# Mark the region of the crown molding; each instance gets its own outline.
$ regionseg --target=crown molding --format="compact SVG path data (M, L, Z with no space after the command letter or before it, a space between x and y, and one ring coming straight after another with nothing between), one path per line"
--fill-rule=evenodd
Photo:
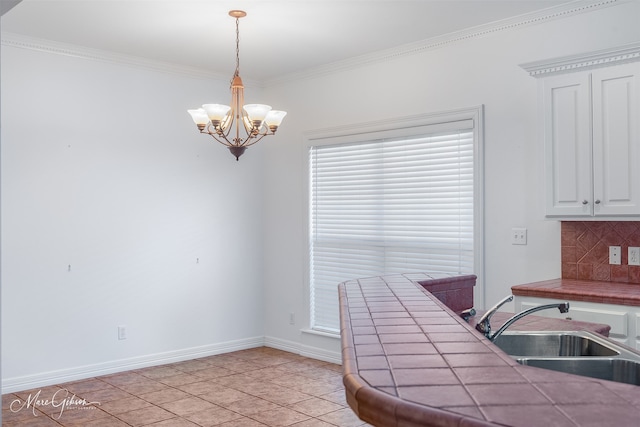
M432 50L438 49L462 42L524 27L541 24L557 19L561 19L613 6L630 2L635 0L575 0L570 2L515 17L478 26L432 38L368 54L294 73L289 74L265 81L265 86L272 86L295 80L301 80L356 68L373 63L379 63Z
M640 41L626 45L580 54L561 57L521 64L520 67L527 71L532 77L544 77L549 75L584 70L626 63L629 62L640 61Z
M126 65L149 70L197 78L221 80L226 82L230 80L230 76L212 72L201 68L184 66L173 63L152 60L136 56L120 54L112 52L57 42L49 40L30 37L8 32L0 32L0 45L5 46L38 51L47 53L97 61ZM243 79L246 87L262 87L259 82L249 79Z
M361 67L369 64L384 62L395 59L445 47L454 44L528 26L535 25L629 2L635 0L577 0L538 11L432 38L328 64L299 72L292 73L263 81L245 80L245 86L261 87L277 85L295 80L301 80ZM13 33L0 32L0 45L98 61L122 64L147 69L199 78L228 80L229 76L214 73L205 69L180 65L78 46L24 36Z
M197 77L204 77L211 78L212 74L201 69L183 66L164 62L149 60L141 57L125 55L112 52L89 48L76 45L62 43L44 39L35 38L18 34L6 32L0 34L2 46L6 46L43 52L53 54L73 57L97 61L108 62L130 65L141 68L172 73L185 74Z

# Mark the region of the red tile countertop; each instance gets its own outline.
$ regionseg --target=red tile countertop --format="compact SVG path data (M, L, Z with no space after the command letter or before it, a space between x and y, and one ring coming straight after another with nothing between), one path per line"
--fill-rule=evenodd
M416 282L437 278L424 274L407 274L346 281L339 285L343 368L346 397L350 406L361 419L376 426L412 427L425 426L486 426L491 425L534 426L635 426L640 418L640 387L567 374L520 365L500 350Z
M558 298L579 301L611 304L633 306L640 306L640 285L624 283L567 279L555 279L513 286L512 295L548 298Z

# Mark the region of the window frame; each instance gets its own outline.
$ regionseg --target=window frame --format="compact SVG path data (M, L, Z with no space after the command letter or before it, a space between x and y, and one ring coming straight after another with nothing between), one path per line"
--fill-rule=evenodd
M473 227L474 274L478 277L474 291L475 306L484 306L484 151L484 105L457 110L401 117L380 122L357 123L351 125L308 131L303 134L304 147L303 152L303 178L304 192L303 203L305 252L303 261L304 285L303 293L305 304L303 332L330 337L339 337L339 334L320 329L313 329L311 323L311 294L310 261L311 200L309 154L312 147L322 145L351 144L385 138L409 137L420 133L427 129L431 132L455 128L455 123L469 120L473 121L472 131L474 140L474 168Z

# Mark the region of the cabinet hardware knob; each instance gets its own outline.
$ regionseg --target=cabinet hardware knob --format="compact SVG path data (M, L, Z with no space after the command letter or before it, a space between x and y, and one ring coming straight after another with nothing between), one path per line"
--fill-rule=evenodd
M595 204L600 204L601 202L598 198L596 201L595 199Z
M582 203L584 205L588 204L588 201L587 200L583 200Z

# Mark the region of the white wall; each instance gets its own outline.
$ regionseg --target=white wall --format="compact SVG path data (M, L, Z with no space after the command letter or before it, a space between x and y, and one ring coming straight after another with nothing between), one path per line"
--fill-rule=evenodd
M148 364L260 345L263 341L261 180L264 151L258 146L249 149L238 163L224 147L198 132L185 109L230 98L228 81L211 81L111 63L2 46L1 182L2 186L2 358L3 392ZM117 340L117 325L127 325L127 340Z
M485 192L486 300L489 305L509 292L510 285L556 277L560 274L559 222L542 219L542 154L536 108L537 82L517 65L526 62L611 47L640 40L640 2L632 2L548 22L501 31L377 63L272 85L263 91L252 87L247 98L259 96L289 113L278 135L251 148L237 163L223 147L198 134L185 109L212 100L228 98L228 81L205 80L110 63L2 46L1 111L2 364L3 392L153 363L260 344L266 334L267 344L327 359L340 357L336 339L301 333L307 323L305 209L303 133L314 130L485 104ZM509 231L514 226L529 228L529 245L514 248L509 242ZM116 326L125 324L129 338L117 341ZM296 325L289 325L289 313L295 313Z
M517 27L484 35L423 52L323 75L314 75L269 87L264 96L289 112L279 136L265 151L265 259L266 334L268 338L317 346L337 353L337 342L299 333L307 325L304 314L309 310L305 291L306 240L304 232L307 215L304 208L306 193L303 176L305 156L302 136L307 131L425 113L451 110L485 104L485 305L491 305L509 293L511 285L560 277L560 222L544 220L542 206L542 150L537 113L537 82L518 66L523 63L612 47L640 40L640 2L633 2L534 25ZM527 227L528 246L511 246L509 238L511 227ZM297 313L298 324L292 327L288 322L288 313Z

